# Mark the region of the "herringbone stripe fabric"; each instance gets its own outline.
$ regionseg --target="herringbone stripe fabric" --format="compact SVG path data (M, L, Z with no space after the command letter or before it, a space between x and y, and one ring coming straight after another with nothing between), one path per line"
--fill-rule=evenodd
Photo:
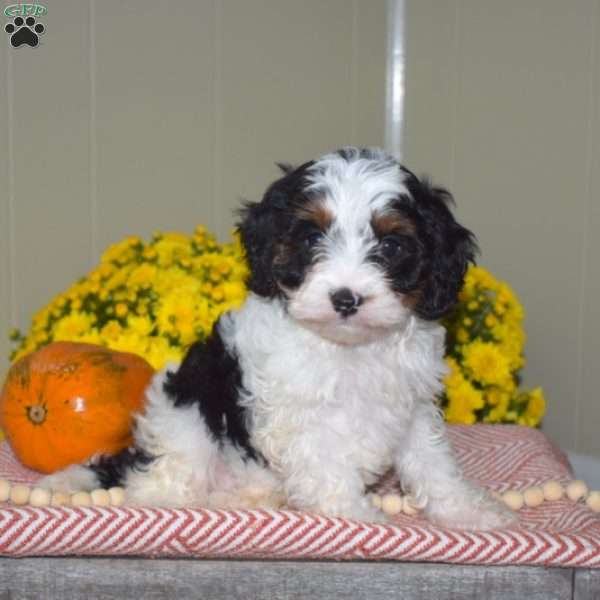
M205 510L200 507L187 509L71 507L51 508L15 507L0 503L0 554L9 556L72 555L111 555L315 559L386 559L481 564L513 564L600 567L600 516L594 514L584 505L563 500L520 511L520 526L508 529L484 532L468 532L436 528L420 517L397 516L394 525L370 524L294 511L250 510L226 511ZM566 483L572 476L568 462L562 453L539 431L513 426L449 426L450 435L457 455L467 475L493 490L521 489L553 479ZM15 482L33 482L39 475L22 468L4 443L0 448L0 476ZM395 488L396 483L388 477L382 484L382 490Z

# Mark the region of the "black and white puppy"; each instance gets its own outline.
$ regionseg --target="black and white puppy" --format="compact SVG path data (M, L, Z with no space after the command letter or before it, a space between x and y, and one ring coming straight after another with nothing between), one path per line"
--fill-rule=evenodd
M45 486L67 491L124 485L128 504L228 508L282 505L363 520L380 520L384 518L365 496L365 489L391 466L428 517L442 525L464 528L492 528L512 523L514 515L476 485L465 480L453 457L434 398L441 392L446 368L444 360L444 330L436 321L454 306L466 269L476 250L473 235L455 221L449 209L450 194L419 179L381 150L346 148L286 171L266 192L261 202L246 205L238 228L250 262L249 296L241 309L222 315L209 339L192 345L181 366L158 373L147 393L146 411L136 419L135 446L113 457L100 457L83 466L73 466L45 479Z

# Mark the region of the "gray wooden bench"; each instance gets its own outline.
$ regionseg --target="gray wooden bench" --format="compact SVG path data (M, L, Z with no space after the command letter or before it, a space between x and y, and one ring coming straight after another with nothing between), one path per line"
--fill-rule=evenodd
M56 599L65 600L85 599L98 600L138 598L142 600L183 599L187 598L240 600L263 599L272 600L338 598L345 600L429 599L528 600L600 600L600 570L508 566L504 567L466 566L430 563L281 561L109 558L45 558L0 558L0 600Z

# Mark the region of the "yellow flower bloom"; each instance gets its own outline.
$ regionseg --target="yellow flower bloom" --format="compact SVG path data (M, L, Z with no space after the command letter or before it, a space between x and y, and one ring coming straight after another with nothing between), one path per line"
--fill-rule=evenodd
M83 312L75 311L67 315L54 326L53 333L53 339L57 341L67 341L82 335L91 329L95 321L95 317Z
M467 331L462 327L461 327L457 330L456 337L458 342L462 343L466 343L469 339L469 335Z
M90 330L69 341L76 341L82 343L94 344L98 345L102 345L102 340L99 332L97 328L91 328Z
M504 390L495 388L488 391L485 396L488 404L493 407L485 418L485 422L492 423L497 423L502 421L507 411L510 401L510 393L506 393Z
M232 281L230 282L224 282L221 286L223 293L225 298L227 298L231 301L236 302L243 302L247 294L247 290L245 285L239 281Z
M498 320L496 316L492 314L488 314L485 318L484 323L485 321L485 325L489 328L492 328L496 326L498 322Z
M146 316L137 316L129 314L127 318L127 326L135 333L141 337L145 337L149 336L154 328L154 324L150 318Z
M449 423L461 423L470 424L475 422L476 418L474 411L482 408L484 404L482 393L474 388L469 382L465 380L457 386L447 390L448 404L446 411L446 418Z
M146 350L147 343L147 339L143 338L135 332L130 330L122 330L120 334L109 341L107 345L110 348L117 351L128 352L143 356Z
M137 237L130 237L109 247L104 253L101 258L101 263L112 263L116 262L121 263L130 260L134 255L134 248L142 245L141 239Z
M148 346L143 356L156 370L160 369L169 363L180 363L184 354L183 348L171 346L165 338L159 337L151 337L148 341Z
M473 266L469 268L465 277L465 287L475 288L476 286L488 289L495 290L497 286L496 280L492 277L490 273L481 267Z
M150 287L157 277L158 270L155 265L147 263L142 263L131 271L128 275L127 284L134 287L145 288Z
M444 378L444 383L447 388L455 388L459 386L464 382L464 378L461 370L459 365L455 359L451 357L447 357L446 362L451 372Z
M492 343L477 340L467 345L463 348L464 365L472 374L473 378L483 384L496 385L503 385L510 377L510 367L509 362L506 357L496 345Z
M157 312L157 324L160 332L169 335L177 337L184 346L189 344L197 338L197 329L204 329L208 314L208 304L206 300L199 298L195 298L188 295L182 295L177 291L174 292L162 299Z
M225 298L224 293L221 287L214 287L211 293L212 298L217 302L221 301Z
M192 249L189 241L187 237L181 234L171 233L161 234L153 244L153 248L157 254L158 259L158 264L162 267L168 267L172 265L182 258L191 256Z
M117 339L121 335L122 331L121 326L118 321L114 320L110 320L102 328L100 332L101 337L107 344Z
M128 312L128 308L126 304L122 302L120 302L116 305L115 309L115 313L118 317L122 317L121 318L126 316Z
M529 400L525 414L529 425L533 426L537 426L540 422L545 413L545 399L541 388L537 387L530 392L529 396Z

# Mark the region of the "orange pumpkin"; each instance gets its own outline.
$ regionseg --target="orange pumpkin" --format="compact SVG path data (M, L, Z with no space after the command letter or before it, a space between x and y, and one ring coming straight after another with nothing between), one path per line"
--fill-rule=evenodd
M115 453L132 443L131 432L132 413L142 410L144 399L144 392L153 374L153 369L144 359L133 354L114 351L100 346L67 342L54 342L22 358L11 366L0 396L0 425L17 456L25 466L46 473L53 472L74 463L82 462L97 453Z

